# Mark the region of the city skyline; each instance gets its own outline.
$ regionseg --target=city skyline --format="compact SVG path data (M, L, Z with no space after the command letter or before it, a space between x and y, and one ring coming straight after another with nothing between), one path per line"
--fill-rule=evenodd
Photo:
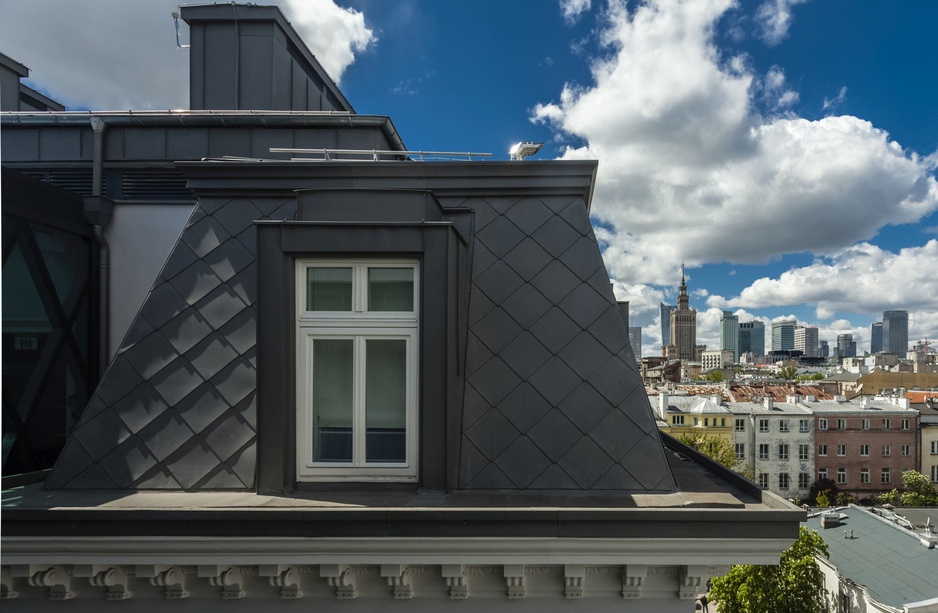
M938 293L938 182L934 181L938 154L938 83L931 78L930 30L938 17L938 5L932 2L872 3L862 12L842 3L792 0L753 3L657 1L649 4L587 1L450 4L416 1L389 2L274 1L303 35L359 113L389 114L410 149L486 152L501 160L515 141L545 142L536 159L597 158L600 162L591 212L618 298L629 301L634 324L643 328L643 354L657 355L661 346L660 303L675 304L683 259L693 308L698 310L697 342L718 349L722 311L731 311L741 322L792 319L818 329L819 339L833 342L839 334L851 333L861 352L870 346L872 325L886 310L909 310L909 342L938 337L938 313L930 300ZM188 52L177 47L171 14L179 2L150 0L116 6L96 0L76 4L36 0L30 3L0 2L0 35L4 52L32 69L28 84L75 109L184 108ZM107 13L129 26L102 37L94 24ZM181 43L189 34L182 23Z

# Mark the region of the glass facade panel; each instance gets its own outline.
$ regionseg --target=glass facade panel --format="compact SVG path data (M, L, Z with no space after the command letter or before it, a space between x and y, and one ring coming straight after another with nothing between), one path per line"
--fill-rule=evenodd
M406 339L383 340L367 339L366 344L366 462L402 463L406 461L407 356Z
M352 311L352 268L326 267L307 267L307 311Z
M412 312L414 308L414 269L410 267L404 268L394 268L372 267L368 269L368 311L375 312Z
M352 462L353 442L353 339L314 339L313 344L313 365L312 369L313 383L312 407L313 421L313 461L318 462Z

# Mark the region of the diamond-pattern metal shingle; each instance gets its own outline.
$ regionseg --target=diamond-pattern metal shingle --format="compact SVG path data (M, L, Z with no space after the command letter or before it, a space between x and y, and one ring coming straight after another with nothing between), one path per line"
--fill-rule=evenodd
M129 332L47 482L47 487L79 487L179 489L252 488L254 483L256 427L256 308L255 219L271 217L282 219L293 218L295 199L207 199L196 207Z
M459 203L475 211L468 321L458 487L472 489L670 489L674 486L649 406L627 348L627 337L582 199L565 196L539 197L494 196ZM255 218L289 219L295 214L294 200L273 198L208 198L197 206L48 482L47 487L93 487L195 489L252 488L255 482L256 442L257 283Z

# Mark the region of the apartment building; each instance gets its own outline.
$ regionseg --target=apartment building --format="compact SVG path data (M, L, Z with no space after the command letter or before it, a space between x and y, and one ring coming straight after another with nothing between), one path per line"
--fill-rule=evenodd
M760 401L728 403L727 408L731 413L733 421L732 441L739 459L743 460L745 467L753 468L754 480L762 487L787 498L806 497L814 480L814 420L810 409L800 404L800 396L789 396L785 402L776 402L773 396L768 396Z

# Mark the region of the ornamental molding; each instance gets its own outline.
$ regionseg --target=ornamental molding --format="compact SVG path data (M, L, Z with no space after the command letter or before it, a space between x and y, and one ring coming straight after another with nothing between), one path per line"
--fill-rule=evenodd
M652 566L639 564L618 565L546 564L539 560L533 564L474 565L453 563L434 566L399 564L332 564L310 565L274 564L245 565L236 563L191 565L181 564L3 565L0 569L3 600L25 606L39 598L51 600L73 599L118 601L199 599L204 600L237 600L245 598L275 600L348 600L360 598L404 600L447 597L454 600L473 598L517 600L535 598L594 599L692 599L702 592L707 581L714 573L727 571L728 567L717 565Z

